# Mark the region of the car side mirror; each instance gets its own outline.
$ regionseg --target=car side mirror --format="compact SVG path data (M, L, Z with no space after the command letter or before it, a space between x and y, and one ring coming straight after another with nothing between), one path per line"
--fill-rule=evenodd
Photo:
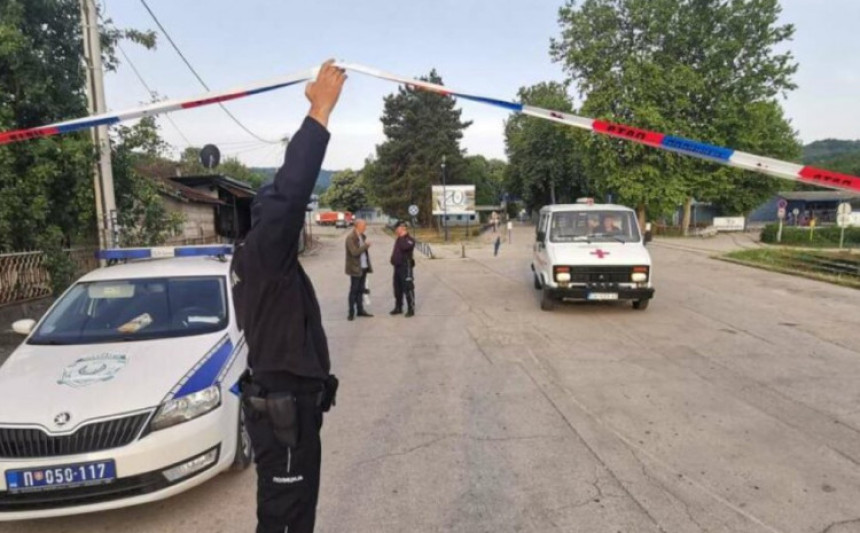
M32 319L24 319L16 321L12 324L12 328L15 333L26 336L30 334L35 326L36 325L36 321Z

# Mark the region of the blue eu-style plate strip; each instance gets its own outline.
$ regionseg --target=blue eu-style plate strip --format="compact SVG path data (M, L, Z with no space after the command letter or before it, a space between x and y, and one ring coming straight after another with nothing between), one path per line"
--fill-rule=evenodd
M724 162L728 162L734 153L734 150L701 142L674 136L666 135L661 142L661 146L670 150L686 154Z

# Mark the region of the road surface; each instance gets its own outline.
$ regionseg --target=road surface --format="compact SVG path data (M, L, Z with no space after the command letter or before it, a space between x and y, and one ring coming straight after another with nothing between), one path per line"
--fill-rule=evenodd
M421 261L416 269L418 305L416 318L390 317L390 239L374 228L370 235L376 272L370 280L375 318L346 321L348 280L343 273L342 233L323 238L324 247L304 262L320 294L336 372L343 381L338 403L323 428L324 457L318 531L333 532L851 532L860 531L860 296L857 291L712 260L701 241L666 241L653 243L657 295L644 313L619 304L565 305L551 313L541 312L528 267L531 229L517 227L512 245L505 244L496 258L490 245L467 248L467 259L459 259L460 248L437 249L443 259ZM254 525L254 471L223 475L204 486L164 502L115 512L1 525L0 533L155 532L251 532Z

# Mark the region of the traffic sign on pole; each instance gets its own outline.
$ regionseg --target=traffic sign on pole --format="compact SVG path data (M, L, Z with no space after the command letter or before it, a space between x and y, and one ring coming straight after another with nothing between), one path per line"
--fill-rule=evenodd
M778 208L783 209L783 210L787 208L788 203L786 199L782 198L780 198L778 202Z
M779 220L784 220L786 216L786 209L781 207L778 210L777 215Z
M414 217L418 215L419 213L419 207L414 204L409 206L408 211L410 215L410 216Z

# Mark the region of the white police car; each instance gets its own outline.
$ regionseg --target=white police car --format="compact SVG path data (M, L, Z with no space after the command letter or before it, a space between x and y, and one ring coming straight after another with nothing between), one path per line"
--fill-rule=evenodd
M641 233L635 211L623 206L610 204L596 204L590 199L581 199L575 204L545 206L541 210L537 228L532 267L535 288L542 291L541 309L549 311L553 309L556 302L567 299L594 301L631 301L634 309L645 310L654 295L651 258L645 246L651 237L649 232Z
M159 500L191 488L232 467L245 468L252 462L252 449L242 423L236 385L247 364L247 348L234 318L229 279L229 246L104 250L100 258L123 263L96 270L82 277L59 298L38 324L32 320L17 321L12 328L29 336L0 368L0 521L76 514L111 509Z

